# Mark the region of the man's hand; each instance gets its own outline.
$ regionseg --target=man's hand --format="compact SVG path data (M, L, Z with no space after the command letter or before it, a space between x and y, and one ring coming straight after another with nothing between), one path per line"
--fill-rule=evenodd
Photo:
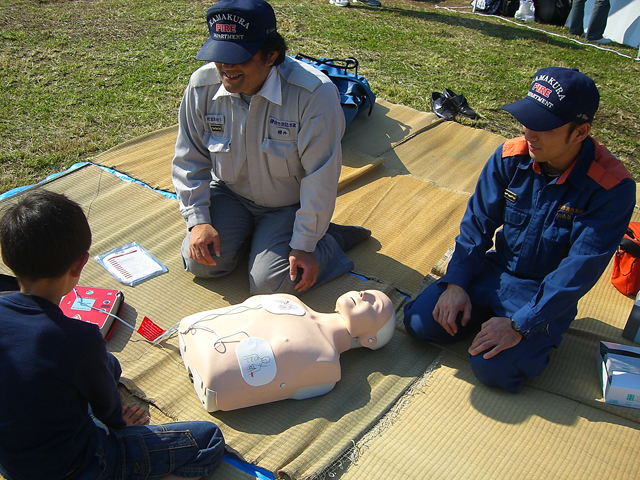
M124 403L122 409L123 417L125 421L127 426L135 426L144 425L148 423L150 419L146 414L145 410L141 407L137 405L133 405Z
M456 319L460 311L463 312L461 322L464 327L470 319L471 315L471 302L469 296L463 288L455 284L449 283L446 289L439 298L433 311L433 318L452 336L456 334L458 330Z
M290 277L292 281L295 281L297 274L297 269L301 268L303 271L301 280L294 287L297 292L302 292L313 286L317 280L319 272L319 265L313 254L302 250L292 249L289 256L290 268Z
M502 351L512 347L519 343L523 337L522 335L514 330L511 325L511 319L507 317L493 317L486 322L482 324L481 330L477 335L468 351L472 355L476 355L491 348L492 349L483 355L483 359L488 359L493 357Z
M189 244L189 257L199 263L210 266L217 265L211 254L209 248L209 244L213 244L213 249L216 256L220 257L220 240L218 232L209 224L200 224L193 227L192 226Z

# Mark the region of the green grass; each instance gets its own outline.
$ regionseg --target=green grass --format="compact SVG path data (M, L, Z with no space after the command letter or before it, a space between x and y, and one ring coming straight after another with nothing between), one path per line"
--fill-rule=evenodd
M202 64L193 57L208 35L203 18L212 1L92 0L61 1L0 0L0 166L0 192L25 184L33 183L78 161L88 160L108 148L131 138L176 123L180 99L191 72ZM536 24L537 31L493 17L458 13L435 7L435 0L383 0L383 8L370 8L355 2L349 9L330 6L327 0L273 0L281 32L289 42L290 52L332 57L355 56L361 64L360 73L365 75L380 98L428 112L430 92L447 88L463 94L482 118L477 122L461 119L461 123L510 137L520 133L518 122L498 107L524 96L536 69L552 65L578 68L595 79L601 93L601 104L593 129L595 137L607 145L640 181L640 146L637 133L640 122L640 62L588 46L552 34L568 35L565 28ZM616 45L612 48L635 59L638 49ZM442 5L469 5L456 0L445 0Z

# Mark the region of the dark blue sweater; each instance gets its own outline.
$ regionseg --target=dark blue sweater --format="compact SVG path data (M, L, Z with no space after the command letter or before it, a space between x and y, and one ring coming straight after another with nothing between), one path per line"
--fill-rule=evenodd
M110 369L105 342L96 326L66 317L58 306L45 299L20 293L0 297L0 464L9 475L18 479L60 479L74 472L80 473L94 458L97 447L97 429L88 412L89 403L95 416L112 429L125 426L120 397L115 379Z

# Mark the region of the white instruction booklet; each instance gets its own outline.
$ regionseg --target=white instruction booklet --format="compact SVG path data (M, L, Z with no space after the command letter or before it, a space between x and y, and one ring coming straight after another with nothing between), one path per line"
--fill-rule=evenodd
M120 282L126 285L133 286L145 280L159 275L169 270L160 262L137 242L134 242L111 250L95 257L95 260L99 263Z

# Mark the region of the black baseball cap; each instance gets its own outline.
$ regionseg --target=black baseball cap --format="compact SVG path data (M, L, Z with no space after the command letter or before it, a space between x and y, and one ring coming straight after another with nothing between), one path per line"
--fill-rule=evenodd
M591 78L575 69L559 67L550 67L537 70L526 98L507 105L500 108L510 113L525 127L534 131L546 131L555 129L573 121L581 123L592 123L599 104L599 92L594 82Z
M210 34L209 38L196 55L196 59L200 60L234 64L244 63L255 55L269 36L277 31L275 13L270 4L261 0L221 0L208 9L206 19Z

